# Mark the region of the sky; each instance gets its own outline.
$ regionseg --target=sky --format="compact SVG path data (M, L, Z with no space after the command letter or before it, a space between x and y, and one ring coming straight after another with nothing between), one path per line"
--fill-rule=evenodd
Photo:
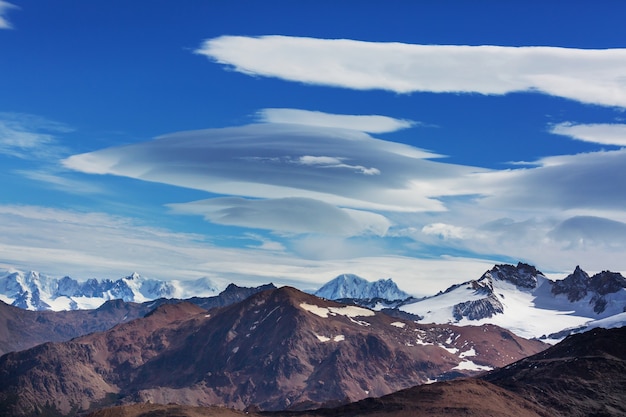
M393 278L406 292L424 296L479 276L496 263L528 262L550 276L562 278L579 265L588 272L626 271L626 31L624 2L432 1L288 1L112 0L74 1L0 0L0 266L76 278L117 278L135 271L154 279L194 279L207 276L217 282L250 285L272 282L312 290L341 273L355 273L367 279Z

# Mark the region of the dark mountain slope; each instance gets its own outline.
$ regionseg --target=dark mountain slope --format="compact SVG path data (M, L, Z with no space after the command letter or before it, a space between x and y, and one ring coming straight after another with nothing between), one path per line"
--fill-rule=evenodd
M545 351L527 358L501 369L485 375L483 379L493 383L555 410L555 415L570 416L626 416L626 327L614 329L594 329L584 333L570 336L560 343Z
M138 367L179 340L179 332L186 321L203 319L205 311L191 303L162 306L144 318L121 324L106 332L92 334L63 343L45 343L24 351L8 353L0 358L0 415L37 415L46 407L67 415L76 410L87 409L94 403L118 393L121 386L129 382Z
M27 349L45 342L61 342L94 332L105 331L118 324L130 321L144 316L148 313L161 305L179 303L184 300L162 298L153 301L142 303L126 302L121 299L108 301L98 308L93 310L49 311L32 311L12 306L0 301L0 356L9 352ZM230 284L223 292L216 296L208 297L196 297L186 300L207 310L232 304L240 301L260 291L276 288L271 283L259 287L247 288Z
M91 332L102 331L109 329L117 324L143 316L152 309L140 304L125 302L121 300L111 300L94 310L55 311L31 311L12 306L0 301L0 355L9 352L23 350L45 342L56 342L65 341Z

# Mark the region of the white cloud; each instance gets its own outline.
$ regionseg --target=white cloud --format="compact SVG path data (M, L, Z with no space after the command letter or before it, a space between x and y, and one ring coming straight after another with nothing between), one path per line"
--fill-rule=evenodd
M370 168L359 165L352 165L342 162L349 158L341 157L317 156L305 155L298 158L295 163L303 165L316 166L324 168L345 168L366 175L379 175L381 171L376 168Z
M0 113L0 153L23 159L34 159L47 160L59 157L67 152L63 147L59 145L56 135L60 133L65 133L72 130L65 125L32 115L17 113Z
M550 130L551 133L567 136L577 140L605 145L626 146L626 124L585 124L561 123L553 126Z
M11 29L12 27L11 23L7 20L5 16L8 10L15 8L17 8L17 6L2 0L0 0L0 29Z
M87 173L100 174L112 174L202 190L217 194L266 199L303 198L341 207L361 210L404 211L443 210L443 205L432 196L467 191L453 185L473 173L487 171L477 168L436 162L427 159L437 155L406 145L377 139L362 132L333 128L286 124L258 124L239 127L175 133L152 141L72 156L63 162L66 167Z
M445 240L450 239L462 239L466 236L467 232L463 227L455 226L450 224L442 223L432 223L426 225L421 229L422 233L429 235L437 236Z
M626 182L620 179L626 165L626 149L612 151L602 151L542 158L536 162L539 166L533 168L499 171L476 175L476 181L481 184L485 198L480 201L480 205L491 208L543 212L549 211L556 213L565 210L623 210L626 205Z
M626 235L626 223L593 216L576 216L567 219L557 225L549 234L550 237L557 241L562 243L566 248L595 249L593 248L614 249L621 251L626 250L626 242L624 238Z
M626 107L626 49L605 49L599 50L547 47L466 46L462 45L423 45L396 43L380 43L341 39L324 39L278 36L246 37L239 36L224 36L206 40L196 52L245 74L280 78L291 81L356 89L381 89L401 93L422 92L451 92L493 94L499 95L513 92L532 91L600 105Z
M174 212L199 215L214 223L272 231L281 235L285 246L305 259L330 260L349 257L370 257L378 253L413 253L422 257L435 253L460 253L483 258L503 258L526 261L550 271L566 271L578 264L585 264L592 269L626 270L626 261L618 253L626 249L626 239L607 234L610 226L595 234L573 227L582 223L603 225L626 222L626 182L619 180L626 162L626 149L547 157L516 169L489 170L430 160L432 154L409 146L374 138L365 133L346 129L290 124L265 123L231 128L175 133L148 142L72 156L65 161L66 166L87 173L111 174L199 189L225 196L200 201L170 205ZM365 168L379 170L375 175L364 175ZM585 216L603 220L586 221Z
M195 279L206 276L224 285L232 281L242 285L258 285L269 282L279 285L296 285L301 288L314 289L342 273L351 272L370 280L392 277L406 291L419 295L433 294L462 279L476 278L493 265L493 261L455 258L446 258L425 260L394 256L371 256L348 259L335 252L331 260L304 259L284 252L280 244L259 236L248 234L244 237L261 242L258 246L241 249L217 247L198 235L145 226L133 219L99 213L89 213L32 206L0 205L0 265L6 268L32 269L57 276L70 275L76 279L99 278L117 278L135 271L147 276L160 279ZM330 247L349 254L355 254L339 239L331 240ZM316 246L309 241L308 246Z
M317 111L312 111L296 109L276 108L268 108L258 112L260 121L271 123L291 123L303 125L338 128L342 128L370 133L386 133L408 128L414 126L415 122L378 115L341 115L325 113Z
M333 205L319 201L305 198L292 198L257 200L229 197L223 197L188 203L167 205L175 212L180 213L201 215L213 223L236 226L271 230L283 233L318 233L327 235L346 236L352 236L366 234L384 235L391 224L385 217L379 214L369 212L337 208Z
M41 169L39 170L15 170L14 172L19 175L34 181L42 182L51 187L64 192L75 194L98 194L106 192L104 188L96 184L92 181L86 181L71 179L54 170Z

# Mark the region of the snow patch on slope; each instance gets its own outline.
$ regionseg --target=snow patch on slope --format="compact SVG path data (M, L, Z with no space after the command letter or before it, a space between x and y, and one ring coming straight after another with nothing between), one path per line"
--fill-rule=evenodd
M324 318L328 318L329 315L334 316L338 315L345 316L349 318L362 317L374 316L375 312L364 308L355 306L335 307L321 307L314 305L306 303L301 303L300 306L303 310L310 312L320 317Z

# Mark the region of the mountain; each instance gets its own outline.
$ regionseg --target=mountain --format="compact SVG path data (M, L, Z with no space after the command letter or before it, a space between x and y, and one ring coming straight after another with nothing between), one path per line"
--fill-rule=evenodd
M558 344L542 352L485 375L483 379L524 397L553 410L553 416L573 417L594 416L626 416L626 331L626 327L611 329L596 328L587 332L568 337Z
M61 343L48 343L0 357L0 409L12 415L30 415L47 410L67 414L92 407L101 407L111 401L224 405L237 408L257 407L263 410L302 409L349 402L371 396L379 396L421 383L474 374L506 364L544 349L546 344L521 338L506 330L492 325L459 327L446 325L422 325L409 321L402 321L379 312L322 299L288 287L259 292L241 302L208 312L191 303L165 304L144 317L117 326L105 332L94 333Z
M27 273L16 270L11 270L0 274L0 300L8 304L28 310L66 310L89 309L97 308L106 301L114 299L120 299L130 302L143 302L161 298L186 298L194 296L210 296L218 294L218 288L209 278L203 278L193 281L181 281L177 280L163 281L145 278L136 273L116 280L105 279L103 280L91 279L81 282L67 276L59 279L33 271Z
M411 387L377 398L368 398L352 403L332 408L324 408L306 411L281 411L258 414L251 412L246 414L252 417L262 415L266 417L400 417L413 416L446 417L466 416L499 417L585 417L589 416L620 417L626 415L625 391L626 381L626 327L608 329L595 329L585 333L572 336L537 354L474 378L464 378ZM159 405L144 403L101 410L88 417L110 417L122 415L129 417L197 417L206 415L230 417L240 415L234 410L210 408L198 408L176 405Z
M121 299L107 301L96 309L88 310L46 311L32 311L12 306L0 301L0 355L9 352L23 350L45 342L61 342L90 333L107 330L118 324L142 317L161 305L179 303L183 300L161 298L153 301L141 303L126 302ZM206 310L229 305L241 301L258 292L277 288L272 284L268 284L257 287L247 288L231 284L217 296L207 297L193 297L187 301Z
M327 283L314 293L316 296L332 300L349 299L356 299L365 300L378 299L390 301L405 300L411 296L399 289L393 280L389 279L382 279L374 282L370 282L356 275L350 274L342 274Z
M603 319L624 312L626 307L626 280L620 274L606 271L590 277L577 266L575 272L562 280L552 281L534 267L523 263L515 265L498 265L486 272L478 279L455 285L436 295L419 300L410 300L398 309L422 317L422 322L451 323L462 325L492 323L508 329L523 337L532 338L555 336L565 328L578 328L591 321Z

